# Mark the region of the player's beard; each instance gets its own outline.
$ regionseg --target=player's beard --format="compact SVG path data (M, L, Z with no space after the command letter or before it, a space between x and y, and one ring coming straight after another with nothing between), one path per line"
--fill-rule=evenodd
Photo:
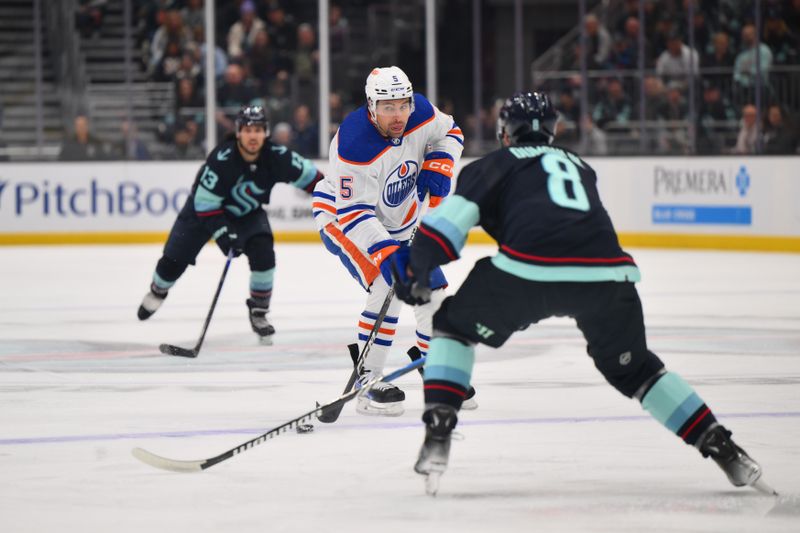
M256 141L253 143L256 149L252 150L244 143L243 143L241 139L237 139L237 143L242 151L249 156L257 156L261 149L263 143L260 144Z

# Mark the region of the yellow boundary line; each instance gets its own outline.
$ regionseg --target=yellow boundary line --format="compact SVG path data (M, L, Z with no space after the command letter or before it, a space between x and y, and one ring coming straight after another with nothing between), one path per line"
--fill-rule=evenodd
M800 237L787 237L689 234L633 233L620 233L620 242L625 247L639 247L753 251L791 252L800 253ZM0 245L86 245L163 243L167 236L167 232L73 232L69 233L18 233L0 234ZM275 233L276 241L286 243L296 243L321 242L318 233L311 231L279 231ZM491 244L495 241L482 231L470 232L468 242L476 244Z

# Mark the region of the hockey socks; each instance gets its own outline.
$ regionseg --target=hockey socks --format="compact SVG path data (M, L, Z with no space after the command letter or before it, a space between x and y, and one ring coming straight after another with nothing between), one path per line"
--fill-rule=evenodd
M460 409L469 388L474 360L474 348L456 340L448 338L438 337L431 341L430 348L425 365L424 382L425 405L449 405L456 409Z
M711 411L690 385L677 374L668 371L660 377L650 388L642 398L642 405L655 419L690 445L696 445L698 440L710 427L716 423L716 418Z

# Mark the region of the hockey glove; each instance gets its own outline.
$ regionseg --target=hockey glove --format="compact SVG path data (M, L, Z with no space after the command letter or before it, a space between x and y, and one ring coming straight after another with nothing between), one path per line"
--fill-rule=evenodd
M449 194L451 186L451 181L454 169L454 159L450 154L440 151L436 151L428 154L425 158L418 178L417 187L417 193L421 202L425 200L426 193L430 192L430 207L434 208L439 205L444 198Z
M425 283L418 280L427 280L430 275L424 275L419 278L408 275L407 263L401 266L401 261L391 260L391 270L394 283L394 287L395 295L402 301L410 305L422 305L431 302L431 288Z
M224 255L228 255L229 250L233 252L233 257L237 257L243 252L244 244L239 237L235 229L231 228L229 230L228 226L222 226L213 236L217 245Z
M380 269L382 276L390 287L392 282L390 267L391 258L401 246L399 241L392 239L389 239L379 242L371 246L368 251L372 260Z

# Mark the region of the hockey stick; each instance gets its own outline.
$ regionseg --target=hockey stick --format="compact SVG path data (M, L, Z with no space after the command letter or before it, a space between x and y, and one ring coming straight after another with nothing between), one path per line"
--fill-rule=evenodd
M384 377L376 376L367 382L363 387L349 391L332 401L284 423L254 438L218 455L206 459L194 460L178 460L162 457L138 447L132 450L133 456L145 463L156 468L176 472L195 472L204 470L280 435L311 420L313 416L323 410L333 406L342 405L370 389L380 381L391 381L416 369L424 363L424 357L392 372Z
M384 301L363 348L357 359L354 362L354 368L346 384L343 394L348 393L353 387L369 351L377 336L378 331L384 320L392 301L394 294L394 288L391 286ZM339 404L328 407L322 406L317 402L317 407L319 410L317 417L320 422L327 423L334 423L339 417L344 406L344 402Z
M224 282L233 256L233 250L229 249L226 262L219 281L218 285L199 338L197 343L193 349L189 349L165 343L159 346L160 352L166 355L171 355L183 357L194 358L198 355L206 334Z

